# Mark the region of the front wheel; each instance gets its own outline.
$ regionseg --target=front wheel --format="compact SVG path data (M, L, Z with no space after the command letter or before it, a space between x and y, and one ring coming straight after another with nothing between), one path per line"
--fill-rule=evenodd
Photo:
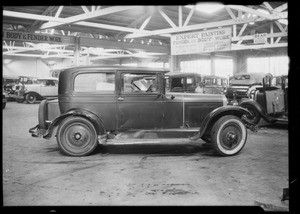
M81 117L71 116L73 117L68 117L64 119L58 128L57 133L57 141L60 148L63 152L71 156L84 156L89 154L94 151L98 144L97 134L96 130L94 126L88 119Z
M248 117L247 118L248 121L256 125L258 124L261 118L261 116L257 109L252 105L248 105L250 104L246 105L241 105L241 107L245 108L250 112L252 116Z
M223 156L230 156L238 154L241 151L245 144L247 139L247 130L244 124L241 120L241 119L235 116L231 115L227 115L222 117L216 121L216 122L213 126L211 131L211 135L212 145L217 154Z

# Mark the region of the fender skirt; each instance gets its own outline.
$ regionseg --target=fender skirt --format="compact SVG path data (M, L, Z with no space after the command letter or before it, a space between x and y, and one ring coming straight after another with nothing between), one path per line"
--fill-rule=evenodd
M257 125L256 125L252 123L247 120L247 116L251 116L251 113L246 109L239 106L222 106L220 107L215 109L208 114L205 118L200 128L198 133L190 138L192 140L196 140L202 137L206 131L210 131L207 129L212 126L217 120L223 116L230 115L234 115L238 117L242 120L246 127L250 129L252 131L257 131Z

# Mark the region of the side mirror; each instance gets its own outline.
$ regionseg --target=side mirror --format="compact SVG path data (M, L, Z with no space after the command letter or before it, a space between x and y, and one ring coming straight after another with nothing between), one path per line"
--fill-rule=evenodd
M175 97L173 94L171 97L172 101Z

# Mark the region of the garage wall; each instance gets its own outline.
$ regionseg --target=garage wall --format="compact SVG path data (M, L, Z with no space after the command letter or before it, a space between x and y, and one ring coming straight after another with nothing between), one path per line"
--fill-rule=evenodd
M56 69L65 66L64 60L62 59L41 59L37 58L19 57L6 57L4 58L3 59L3 76L22 76L43 77L49 77L49 71L52 69Z

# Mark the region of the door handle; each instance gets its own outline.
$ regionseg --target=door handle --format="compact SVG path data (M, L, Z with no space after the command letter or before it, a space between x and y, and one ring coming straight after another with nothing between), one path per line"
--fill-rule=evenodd
M122 97L118 97L118 101L124 101L124 98Z

